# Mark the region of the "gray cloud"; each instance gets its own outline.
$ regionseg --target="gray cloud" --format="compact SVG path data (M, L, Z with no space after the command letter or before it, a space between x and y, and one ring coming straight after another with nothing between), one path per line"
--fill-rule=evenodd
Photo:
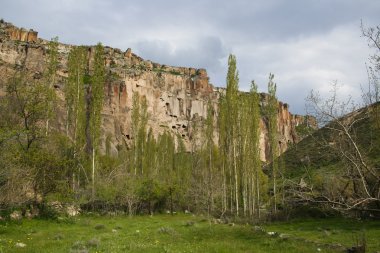
M279 98L289 103L293 112L303 113L304 99L311 89L319 89L324 95L334 79L342 84L342 94L360 94L360 84L366 83L366 74L364 64L370 52L364 39L360 37L360 19L372 26L380 23L378 12L380 8L380 0L294 0L290 1L284 0L251 1L247 0L195 0L191 1L165 0L55 0L1 0L0 16L16 25L38 30L40 36L48 39L58 35L62 42L76 44L94 44L100 41L107 45L120 48L124 50L130 47L143 58L170 65L206 68L211 78L211 82L219 86L224 86L228 53L233 53L237 55L241 89L247 90L252 78L258 82L260 90L265 91L269 72L273 72L277 78Z
M183 46L177 47L177 45L163 40L154 40L140 41L133 44L133 48L135 48L137 53L144 58L163 63L180 66L189 67L195 66L199 68L204 68L208 70L209 74L216 76L221 73L225 72L226 67L223 59L227 58L229 53L220 38L214 37L200 37L190 42L186 42L187 46ZM215 80L219 80L216 77Z

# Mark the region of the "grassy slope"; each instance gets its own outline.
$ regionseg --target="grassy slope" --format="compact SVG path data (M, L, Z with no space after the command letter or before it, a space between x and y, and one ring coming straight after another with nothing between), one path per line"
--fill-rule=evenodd
M287 151L282 156L286 165L286 176L292 178L296 178L308 176L312 177L318 175L323 175L323 177L327 177L331 174L339 174L343 169L342 163L338 157L328 148L320 145L320 140L324 138L328 138L328 131L324 128L322 128L307 137ZM355 125L355 132L356 140L367 159L368 163L376 167L380 167L380 132L374 128L373 118L366 118ZM376 106L380 111L380 103ZM361 115L356 116L360 117Z
M302 240L274 238L262 233L255 232L251 225L239 225L231 226L224 224L213 224L199 217L181 215L175 216L163 215L152 217L146 216L130 217L82 217L75 219L72 223L41 220L25 220L18 224L14 223L5 225L4 223L0 225L0 252L80 252L73 250L82 244L91 252L317 252L318 247L323 252L337 252L332 249ZM306 239L323 243L330 242L338 242L348 246L352 245L353 232L365 228L367 229L368 242L371 250L380 249L380 242L375 238L380 238L380 222L372 223L347 222L343 220L325 220L321 221L306 221L291 223L280 223L266 226L267 231L285 232L293 236L302 237ZM22 242L26 244L25 248L14 247L17 242ZM323 231L329 228L331 232L327 238ZM101 223L105 227L99 230L94 227ZM192 225L187 225L190 221L195 223ZM93 246L88 244L93 239Z

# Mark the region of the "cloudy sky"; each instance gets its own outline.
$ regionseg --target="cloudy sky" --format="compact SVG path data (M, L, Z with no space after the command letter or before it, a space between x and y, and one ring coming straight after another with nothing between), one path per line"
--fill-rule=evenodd
M370 26L380 25L380 0L191 0L37 0L0 0L0 17L16 25L37 30L40 37L47 39L57 36L64 43L91 45L98 42L125 50L129 48L143 58L169 65L194 67L207 69L212 83L216 86L225 86L225 80L228 54L235 54L237 58L241 90L248 90L250 83L253 79L258 83L260 92L266 90L268 76L270 72L275 74L279 99L290 104L291 112L304 114L305 97L313 89L325 94L330 88L330 84L336 80L341 84L341 95L351 94L355 98L360 98L360 85L366 85L367 81L365 64L371 52L365 39L361 37L360 23Z

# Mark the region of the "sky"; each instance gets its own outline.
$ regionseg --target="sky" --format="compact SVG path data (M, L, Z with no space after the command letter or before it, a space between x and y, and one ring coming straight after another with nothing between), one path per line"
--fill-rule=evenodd
M343 97L351 95L357 102L360 98L361 88L368 83L365 65L373 51L369 48L366 39L361 36L361 21L366 27L380 25L380 0L191 0L43 0L0 0L0 17L18 26L37 30L42 38L48 39L58 36L62 43L91 45L101 42L105 45L125 50L129 48L144 59L168 65L201 68L206 68L213 86L225 87L228 54L236 55L240 81L239 86L241 90L248 91L252 79L258 84L260 92L266 92L269 73L274 73L277 85L277 95L280 100L289 104L291 113L305 114L305 99L311 90L319 91L322 96L327 96L333 82L337 81L340 86L339 94Z

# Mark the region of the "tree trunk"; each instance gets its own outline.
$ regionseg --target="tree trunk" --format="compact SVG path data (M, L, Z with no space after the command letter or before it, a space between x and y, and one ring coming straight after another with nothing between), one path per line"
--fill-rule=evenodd
M92 201L96 200L95 199L95 149L93 146L92 153Z
M239 216L239 204L238 187L238 176L237 171L236 156L236 152L235 141L234 139L233 152L233 158L234 168L235 186L235 196L236 212L236 216Z

